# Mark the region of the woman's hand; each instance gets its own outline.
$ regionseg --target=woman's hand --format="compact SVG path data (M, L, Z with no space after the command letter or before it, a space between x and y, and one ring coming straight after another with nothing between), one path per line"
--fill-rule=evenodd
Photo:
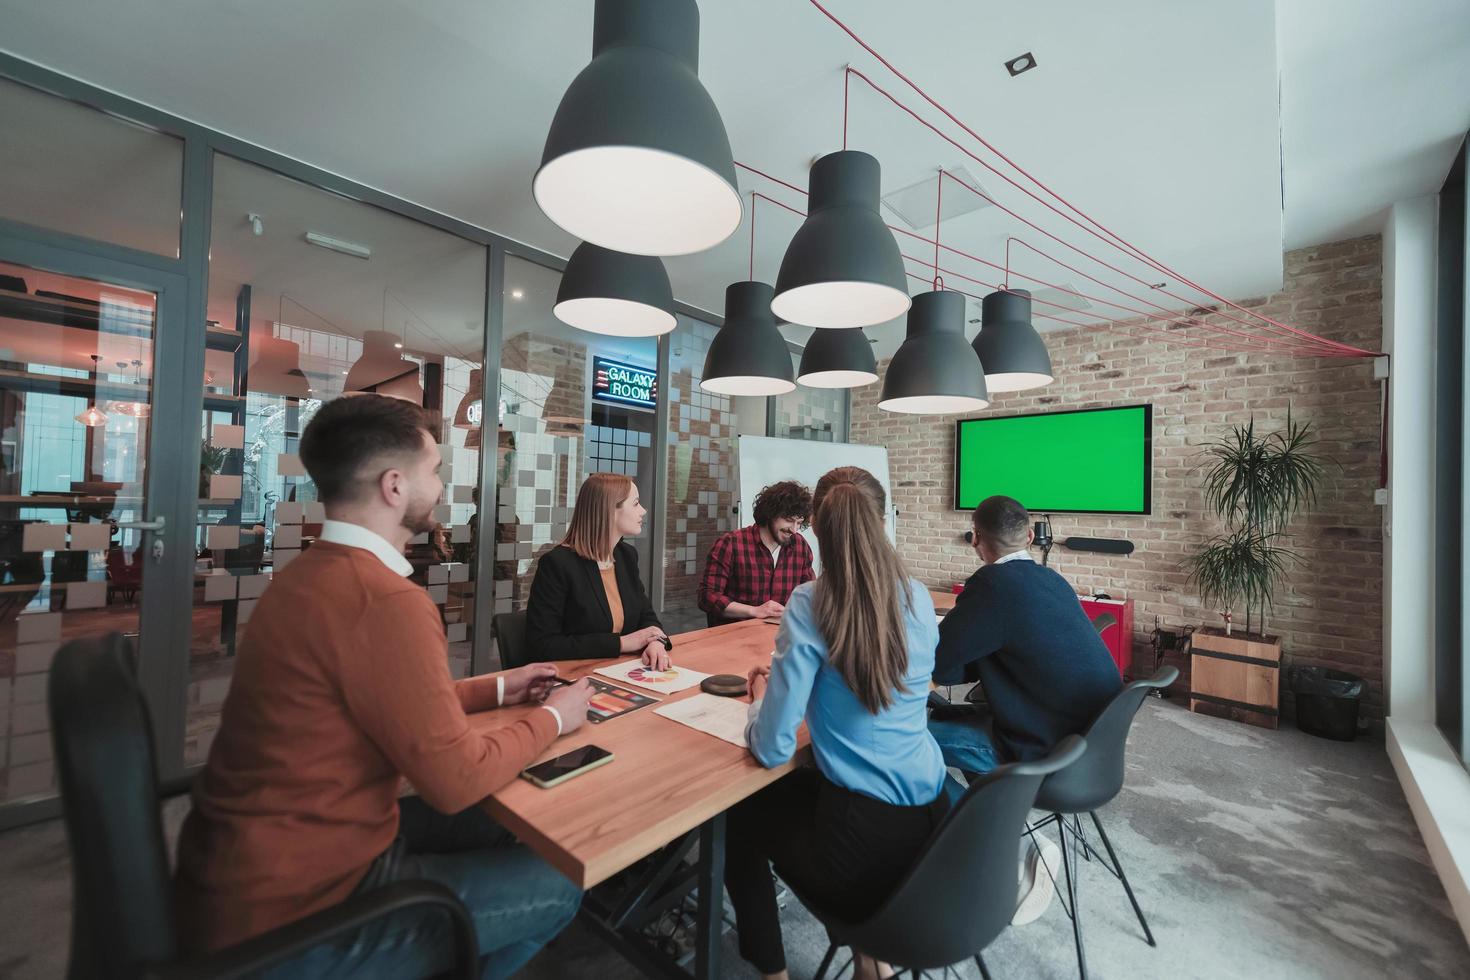
M669 652L664 646L661 640L653 640L642 651L641 658L644 665L660 671L668 670L671 666L671 658Z
M764 695L768 686L770 671L770 666L758 666L751 668L747 676L748 687L752 703L761 699Z
M535 663L504 672L504 705L528 702L538 702L544 700L555 685L557 670L552 663Z
M662 641L666 635L660 626L649 626L620 637L620 643L619 650L621 654L627 654L644 651L653 641Z

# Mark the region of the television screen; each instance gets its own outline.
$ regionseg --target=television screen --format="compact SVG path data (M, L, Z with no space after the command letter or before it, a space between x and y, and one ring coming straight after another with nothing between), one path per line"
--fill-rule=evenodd
M990 495L1002 494L1015 498L1032 512L1151 514L1151 404L1120 407L962 420L956 422L955 459L955 509L969 511Z

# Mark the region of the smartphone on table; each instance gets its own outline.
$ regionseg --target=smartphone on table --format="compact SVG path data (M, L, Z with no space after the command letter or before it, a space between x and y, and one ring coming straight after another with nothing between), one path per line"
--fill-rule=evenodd
M521 773L523 777L541 788L550 788L580 774L612 761L614 755L611 751L592 745L585 745L528 768Z

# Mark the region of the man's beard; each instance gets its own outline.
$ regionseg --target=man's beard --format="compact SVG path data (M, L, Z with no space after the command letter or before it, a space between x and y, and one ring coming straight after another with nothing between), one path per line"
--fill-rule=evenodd
M787 528L782 528L774 532L773 536L778 544L784 545L790 542L795 532Z
M430 503L418 511L412 506L407 508L400 524L414 535L430 533L435 530L437 523L433 517L435 505Z

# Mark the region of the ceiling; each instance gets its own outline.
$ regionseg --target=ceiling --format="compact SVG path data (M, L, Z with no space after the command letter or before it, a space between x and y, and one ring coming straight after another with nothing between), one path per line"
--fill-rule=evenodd
M1283 0L1204 5L1157 0L1064 0L1035 4L830 0L832 11L1009 157L1120 235L1223 296L1248 299L1280 287L1283 249L1374 230L1391 201L1435 190L1451 158L1453 137L1470 125L1470 25L1461 0ZM533 4L453 0L418 5L402 0L239 0L203 5L187 0L0 2L6 51L562 256L576 244L542 215L529 193L547 125L564 88L589 57L593 0ZM700 74L721 110L737 159L802 187L812 158L841 146L844 66L851 63L915 108L923 103L804 0L703 3ZM967 157L855 81L849 111L849 145L880 157L886 194L963 164L1000 203L1078 247L1103 255L1105 246L1005 183L1016 172L967 139L983 163ZM751 189L801 207L801 195L741 172L747 221L730 240L702 254L667 260L676 296L718 314L726 284L747 276ZM1003 265L1006 238L1014 234L1105 282L1144 291L989 207L943 221L944 243ZM756 210L755 276L772 281L797 217L761 201ZM1025 274L1135 306L1052 261L1015 251L1012 284ZM983 294L1000 274L968 259L946 256L946 285ZM912 271L927 278L932 247L899 237ZM894 349L903 331L897 322L870 330L882 354ZM1011 79L1002 63L1030 50L1039 67ZM1165 277L1112 251L1109 261L1151 282ZM222 216L245 236L244 197ZM1174 308L1204 299L1171 282L1187 303L1151 297ZM300 218L267 216L267 233ZM246 265L229 273L236 279L267 272ZM429 261L401 286L435 273ZM1099 302L1089 313L1127 316ZM326 253L315 261L357 261ZM947 182L945 196L969 193Z

